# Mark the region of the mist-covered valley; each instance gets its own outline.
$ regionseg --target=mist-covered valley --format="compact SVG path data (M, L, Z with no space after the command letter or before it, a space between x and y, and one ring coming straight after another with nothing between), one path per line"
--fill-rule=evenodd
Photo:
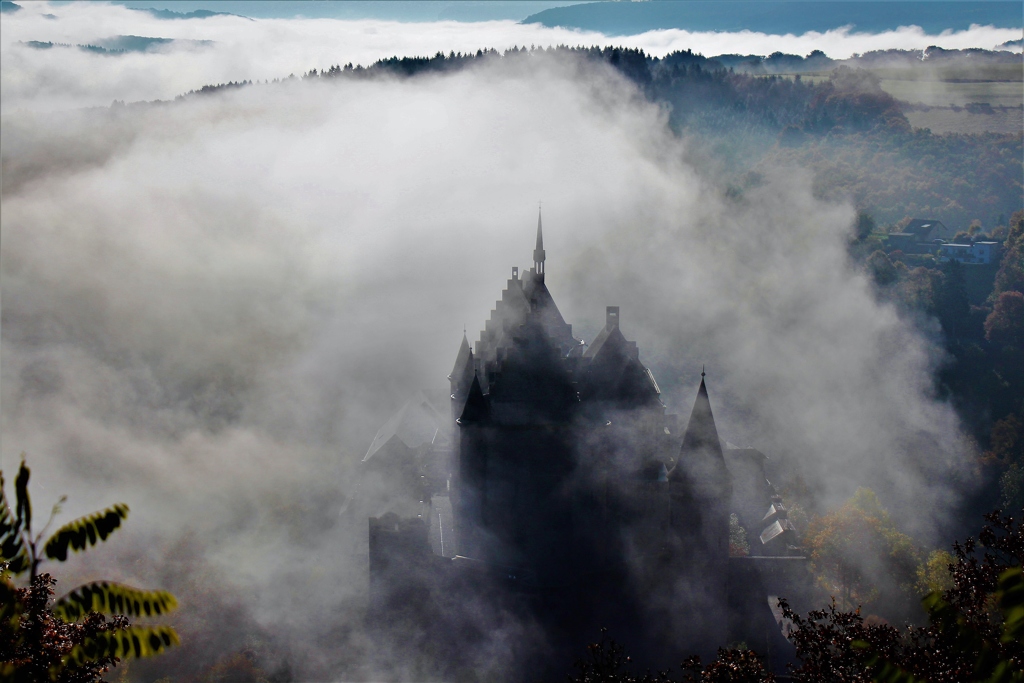
M0 463L9 483L24 452L38 516L65 493L64 515L73 517L123 501L132 515L111 540L53 569L61 589L100 578L168 589L181 605L170 618L183 643L160 657L123 663L111 674L135 681L168 680L415 680L443 677L429 657L367 630L367 517L404 511L385 481L365 477L361 461L379 427L418 390L446 413L450 371L465 329L474 341L514 267L528 268L542 201L548 287L575 335L590 343L603 328L606 306L621 306L621 329L655 377L668 412L688 416L704 371L721 443L756 448L777 463L789 502L821 518L863 488L871 490L924 558L980 523L964 517L1000 491L982 461L993 424L1022 409L1016 376L1002 372L1009 389L987 403L951 378L975 332L952 330L941 307L914 304L908 291L941 265L910 260L888 281L875 254L903 218L942 218L952 227L1005 238L1020 221L1020 134L941 135L912 128L896 99L849 67L821 81L725 71L690 54L661 60L629 50L514 49L448 24L431 33L403 27L359 69L344 70L355 40L333 53L334 30L387 32L391 27L299 20L248 28L224 16L176 29L179 39L209 40L214 26L222 44L116 55L25 47L19 40L93 44L100 35L141 35L148 24L121 8L70 4L49 9L76 22L61 35L30 32L39 12L18 24L6 13L2 27L2 345L0 349ZM520 677L531 625L481 607L472 616L482 633L460 678ZM406 67L370 66L376 58L421 54L470 54ZM553 45L569 40L556 29L517 25L500 39L518 41L533 30ZM301 69L294 68L294 37L274 47L274 30L311 36ZM249 29L269 37L262 55L250 37L231 43L239 69L222 45ZM978 329L995 304L981 296L967 315ZM924 157L951 150L947 169L929 169ZM994 162L968 178L972 154ZM1019 354L1015 340L990 353Z

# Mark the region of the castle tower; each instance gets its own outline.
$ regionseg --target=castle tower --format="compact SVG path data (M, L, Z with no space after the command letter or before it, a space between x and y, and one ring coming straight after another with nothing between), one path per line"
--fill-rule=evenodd
M699 389L683 439L677 463L669 475L669 483L684 485L688 493L687 500L674 500L672 526L679 534L703 545L709 559L724 563L728 555L728 526L731 485L704 378L706 373L702 370ZM692 538L699 526L701 538Z
M721 642L726 637L727 621L718 618L716 611L726 604L728 567L729 509L731 485L702 370L701 381L675 466L669 474L670 516L670 532L669 543L673 548L673 574L676 578L669 595L679 614L704 615L673 624L677 642L685 642L699 634L706 643Z
M462 610L510 599L545 632L544 647L554 654L573 650L600 627L613 622L632 637L631 649L655 665L666 666L696 652L709 655L735 631L747 642L762 642L775 623L766 596L794 594L779 562L763 575L761 568L770 557L729 557L729 518L732 482L715 421L703 372L685 431L675 415L667 415L658 384L641 359L637 343L625 337L619 306L607 306L605 325L589 345L574 337L546 285L542 218L539 212L532 268L514 268L475 345L464 334L450 376L451 422L432 434L451 433L439 458L446 474L432 490L429 532L421 520L374 519L370 527L371 594L381 611L408 609L409 578L438 595L465 595L464 604L445 602L457 624ZM758 501L735 506L759 521L763 506L757 483L766 483L762 465L736 491ZM785 509L774 503L764 523L783 531L762 543L786 546ZM443 641L452 641L440 609L423 613L423 623ZM378 437L398 434L401 418L383 427ZM544 666L564 667L561 655ZM413 469L416 481L422 481L424 469ZM790 563L801 576L804 566Z
M464 335L452 372L448 376L450 384L450 395L452 414L452 419L457 419L461 414L467 398L475 373L475 362L474 355L464 330Z

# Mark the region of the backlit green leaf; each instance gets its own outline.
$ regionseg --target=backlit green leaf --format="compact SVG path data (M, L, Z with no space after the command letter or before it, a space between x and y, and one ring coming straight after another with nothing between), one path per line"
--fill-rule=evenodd
M170 592L159 590L142 590L119 584L108 582L97 582L78 587L57 601L52 610L67 621L75 621L91 611L110 615L117 614L139 617L159 616L177 608L177 600Z
M60 561L66 560L69 545L73 551L80 551L101 541L105 541L108 536L121 525L121 520L127 517L130 508L123 504L117 504L107 509L75 520L65 525L52 535L45 545L45 553L48 558Z
M8 570L14 574L18 574L28 569L29 565L27 550L23 542L21 533L22 525L12 514L3 491L4 483L2 473L0 473L0 561L8 563Z
M22 529L31 530L31 518L32 512L30 499L28 491L28 483L30 476L30 471L22 460L15 482L16 496L16 508L17 521Z
M180 640L173 628L165 626L148 627L144 626L130 626L130 627L100 633L74 648L68 656L66 662L80 666L86 662L100 660L109 657L115 657L121 659L150 657L159 654L171 646L179 644Z

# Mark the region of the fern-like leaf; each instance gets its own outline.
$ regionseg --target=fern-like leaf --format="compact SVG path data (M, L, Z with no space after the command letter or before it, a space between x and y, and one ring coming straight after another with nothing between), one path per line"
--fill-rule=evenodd
M30 476L30 471L27 467L24 460L24 454L22 454L22 460L15 480L16 498L16 506L17 522L22 529L31 530L31 521L32 511L30 497L28 491L28 483Z
M18 574L28 569L29 563L28 553L21 536L22 524L13 516L4 493L4 479L0 472L0 562L6 562L8 571Z
M65 663L73 663L78 666L90 661L95 661L111 657L122 659L150 657L159 654L168 648L180 643L179 637L173 628L166 626L130 626L125 628L102 632L75 646L67 656Z
M121 521L127 517L130 508L123 504L117 504L105 510L75 520L63 526L48 539L45 545L45 553L48 558L62 561L66 561L69 544L73 551L80 551L101 541L105 541L108 536L121 525Z
M52 610L66 621L75 621L90 612L97 612L109 615L119 614L138 617L159 616L177 608L177 600L170 592L159 590L142 590L119 584L104 581L82 585L58 600Z

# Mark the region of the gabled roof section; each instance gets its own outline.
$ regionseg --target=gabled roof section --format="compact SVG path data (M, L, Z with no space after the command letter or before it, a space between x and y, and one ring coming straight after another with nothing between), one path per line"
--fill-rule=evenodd
M569 419L567 412L578 400L570 369L564 359L564 354L549 336L540 320L531 315L512 335L510 343L502 352L498 362L493 365L493 374L489 379L490 401L493 419L502 422L542 423Z
M459 424L467 424L485 421L489 418L490 412L489 398L484 394L478 377L475 374L471 385L467 400L461 415L458 419Z
M453 420L458 418L462 411L464 402L468 397L470 385L475 375L475 357L464 333L462 344L458 353L452 373L448 376L450 383L451 415Z
M659 388L650 371L639 360L639 353L636 343L626 339L619 328L619 307L606 307L606 325L583 354L583 358L587 362L581 385L581 395L600 401L613 401L618 408L637 408L643 406L661 406Z
M543 278L538 276L531 269L523 280L524 286L523 290L531 306L530 315L535 317L541 324L545 332L559 348L563 355L567 355L571 350L580 345L580 340L573 337L571 324L566 323L544 282Z
M624 347L628 342L617 327L611 329L604 327L589 345L583 355L586 358L593 359L599 356L606 345L612 348L619 348Z
M915 235L918 241L926 241L939 238L947 239L953 236L951 231L940 221L935 219L922 219L914 218L903 230L904 233L910 233Z
M720 441L712 411L705 382L702 376L697 396L681 446L681 454L685 455L687 452L706 451L720 459L724 459Z
M621 332L619 324L619 306L609 306L606 310L606 325L589 346L584 354L584 358L596 360L604 356L614 354L628 358L638 359L638 351L636 343L628 341Z
M414 449L434 441L445 420L433 407L422 392L417 392L416 396L401 407L378 431L362 461L367 462L393 439L397 439L409 449Z
M585 346L582 341L573 337L571 325L566 323L544 282L543 266L545 255L541 222L538 216L538 229L534 268L522 273L515 267L481 334L473 355L474 366L483 396L489 396L488 401L498 401L500 392L492 396L492 379L502 374L506 359L511 355L522 355L527 345L532 349L528 354L535 360L552 356L557 364L579 360ZM458 369L449 377L454 381ZM457 367L463 359L460 351ZM568 368L558 368L563 375ZM547 350L542 353L536 350L541 347Z
M503 291L481 333L477 348L477 356L484 362L492 361L495 357L498 349L507 344L509 331L516 328L524 322L531 309L531 304L524 291L524 281L518 277L518 269L515 268Z
M448 377L454 384L459 384L465 375L466 371L472 372L473 354L465 332L463 338L452 372Z
M698 486L721 484L717 480L727 476L724 457L702 372L702 378L698 393L683 439L678 462L670 474L670 481L679 481L688 479L693 482L702 482Z

